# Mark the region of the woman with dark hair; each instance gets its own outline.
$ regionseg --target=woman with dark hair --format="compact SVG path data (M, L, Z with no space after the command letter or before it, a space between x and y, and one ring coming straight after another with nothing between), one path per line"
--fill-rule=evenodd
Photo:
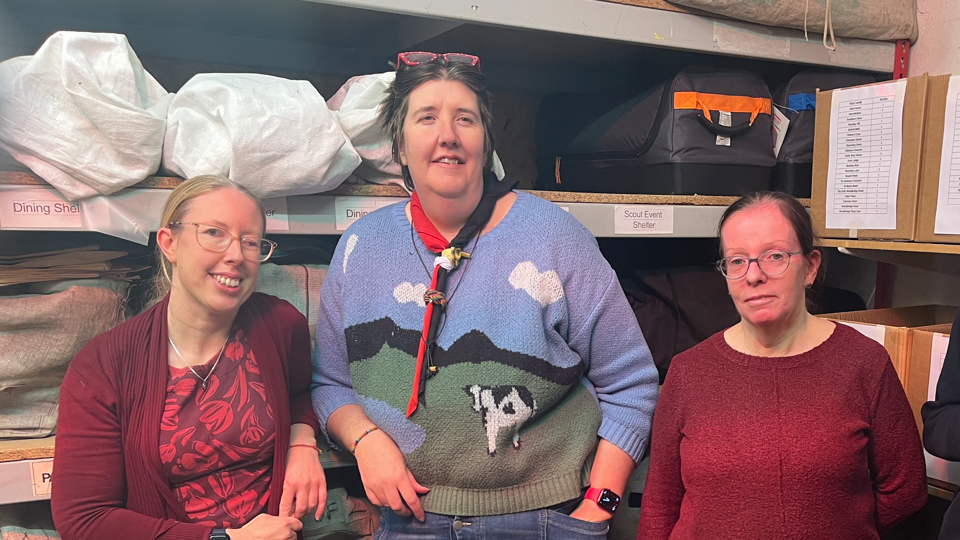
M514 183L498 181L490 171L493 135L489 97L477 57L462 54L402 53L396 78L381 108L381 121L393 138L395 156L413 193L410 202L383 208L360 219L343 234L322 289L322 310L318 322L313 401L323 428L333 442L354 451L368 498L384 508L380 539L447 539L455 531L487 539L603 538L632 470L646 450L658 378L648 349L614 273L603 258L592 235L557 205L513 190Z
M719 227L721 257L718 264L742 321L674 358L663 387L653 429L650 467L644 492L638 539L873 539L923 506L926 498L925 468L917 427L899 379L884 348L849 327L812 316L805 307L805 291L817 282L821 261L809 215L796 199L783 193L759 192L739 199L723 214Z

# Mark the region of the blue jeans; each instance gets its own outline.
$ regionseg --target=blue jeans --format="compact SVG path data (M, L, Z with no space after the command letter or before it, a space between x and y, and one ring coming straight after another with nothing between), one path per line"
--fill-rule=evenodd
M605 540L610 527L607 522L596 523L579 520L557 511L546 509L510 514L475 517L450 516L427 513L424 524L414 518L400 516L385 507L382 511L380 528L374 536L375 540Z

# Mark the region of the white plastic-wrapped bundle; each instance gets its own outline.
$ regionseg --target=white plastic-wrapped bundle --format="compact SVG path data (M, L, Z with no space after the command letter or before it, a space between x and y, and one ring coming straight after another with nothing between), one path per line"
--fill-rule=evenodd
M333 117L324 100L309 82L289 80L261 74L200 74L189 80L179 91L169 109L163 155L163 169L186 178L208 173L226 176L246 187L261 198L323 192L338 186L360 163L360 157Z
M44 43L34 56L18 57L0 63L0 147L72 200L100 194L110 194L141 181L155 172L160 164L167 108L173 97L144 69L125 36L116 34L72 32L57 32Z

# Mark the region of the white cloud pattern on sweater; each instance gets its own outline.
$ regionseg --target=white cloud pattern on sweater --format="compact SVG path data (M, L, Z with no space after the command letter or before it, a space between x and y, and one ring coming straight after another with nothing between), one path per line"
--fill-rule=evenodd
M538 301L543 307L558 301L564 297L563 286L558 274L552 270L546 271L541 273L531 261L519 263L509 276L509 283L516 289L521 289L528 293L533 299Z
M420 283L414 285L409 282L404 282L396 286L393 293L394 297L399 303L403 304L411 302L416 302L418 306L425 307L424 296L427 290L427 285Z
M352 234L348 239L345 249L343 263L343 273L346 274L348 260L350 256L354 250L359 240L358 235Z

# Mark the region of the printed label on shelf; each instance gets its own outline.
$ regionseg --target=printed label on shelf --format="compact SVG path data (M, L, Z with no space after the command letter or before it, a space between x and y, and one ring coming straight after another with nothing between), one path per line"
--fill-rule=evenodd
M826 228L831 229L851 228L892 230L897 228L897 198L901 157L904 99L907 81L903 79L898 81L835 91L832 95L830 128L826 210Z
M935 218L934 234L960 234L960 125L958 121L960 109L960 76L952 76L949 81L947 102L945 112L945 123L943 137L943 145L941 157L937 204Z
M45 459L30 462L33 488L33 492L36 497L50 496L51 490L51 484L53 465L53 459Z
M82 215L80 203L67 201L60 193L53 188L21 188L6 190L0 190L0 227L8 229L82 229Z
M266 212L266 229L268 232L279 231L289 231L289 220L287 208L287 202L286 197L276 198L266 199L263 201Z
M344 231L354 222L365 215L378 209L398 202L407 200L406 198L392 197L337 197L335 200L336 230L340 231Z
M626 205L614 205L614 234L621 235L649 235L672 234L674 230L674 206Z
M858 331L865 336L873 340L882 345L885 345L885 327L876 325L868 324L855 323L844 321L834 321L846 325Z
M786 135L790 122L789 118L779 110L778 106L774 106L773 111L772 126L774 141L774 150L775 156L779 156L779 152Z
M936 398L936 389L943 366L950 337L951 336L939 333L934 333L932 337L928 386L928 401L934 401Z
M720 126L728 127L732 126L732 113L725 111L719 111L719 122L718 122ZM729 147L731 144L731 138L726 136L718 135L716 137L716 145L721 146L725 146Z

